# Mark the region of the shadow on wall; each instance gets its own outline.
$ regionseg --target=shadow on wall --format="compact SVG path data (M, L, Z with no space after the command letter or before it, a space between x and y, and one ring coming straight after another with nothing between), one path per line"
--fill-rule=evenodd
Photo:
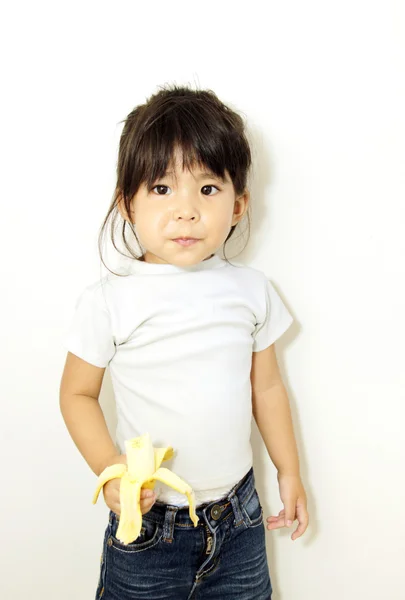
M298 525L296 520L292 528L277 529L273 531L267 530L267 517L277 515L283 507L278 491L277 472L271 461L254 419L252 417L252 434L251 439L256 486L263 507L264 521L266 532L266 544L268 561L273 590L272 600L289 600L281 593L277 575L278 571L275 536L281 536L288 538L287 542L291 544L301 544L306 547L313 543L317 536L318 528L315 512L315 505L312 492L309 486L309 479L305 449L302 437L297 406L293 393L289 385L282 358L284 349L298 334L299 325L296 320L280 341L276 343L277 357L280 370L289 399L290 403L296 441L300 458L300 465L301 477L307 494L310 523L308 528L302 537L294 541L289 538ZM268 491L271 487L275 491L270 500Z

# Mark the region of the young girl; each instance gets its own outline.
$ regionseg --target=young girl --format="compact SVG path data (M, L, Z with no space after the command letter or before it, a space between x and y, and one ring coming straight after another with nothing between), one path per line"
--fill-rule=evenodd
M163 88L127 116L120 140L116 192L102 229L111 213L122 220L122 237L132 257L123 273L110 273L81 291L65 341L68 352L60 389L60 408L71 438L97 477L106 466L126 461L124 441L148 432L155 447L173 446L176 455L164 465L190 484L196 496L197 528L191 521L186 497L163 484L141 494L143 525L140 536L127 546L116 538L120 512L118 478L105 483L103 494L110 513L105 533L96 599L111 600L237 600L270 600L272 591L266 555L264 514L255 485L250 438L252 413L272 461L277 468L280 494L284 507L277 516L267 518L267 530L299 523L291 538L302 536L308 524L305 490L302 485L288 399L277 364L274 343L289 327L293 319L265 274L256 268L231 263L217 254L247 212L249 200L247 185L251 156L242 118L219 100L213 92L175 86ZM105 367L109 366L117 405L116 446L110 436L98 400ZM128 227L133 233L143 254L135 255L126 237Z

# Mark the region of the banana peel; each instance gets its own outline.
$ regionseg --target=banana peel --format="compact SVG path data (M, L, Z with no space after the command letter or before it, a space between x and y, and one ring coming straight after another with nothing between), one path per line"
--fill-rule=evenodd
M174 453L171 446L164 448L154 448L151 441L150 435L147 433L141 436L125 441L127 464L116 464L106 467L98 477L96 490L93 497L93 505L97 502L101 490L105 483L114 478L120 478L120 508L121 512L116 535L118 540L124 544L128 544L137 539L140 533L142 525L142 514L140 504L141 489L154 489L157 480L162 482L179 492L186 495L188 500L190 517L196 527L199 520L195 510L195 494L191 487L183 480L170 470L161 466L162 462L171 459Z

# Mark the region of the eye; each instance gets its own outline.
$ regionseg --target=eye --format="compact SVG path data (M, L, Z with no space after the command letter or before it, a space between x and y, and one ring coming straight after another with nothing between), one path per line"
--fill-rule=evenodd
M168 195L166 194L165 194L165 190L170 189L168 186L162 185L157 185L152 188L152 191L156 189L158 189L157 194L160 195Z
M202 190L206 189L209 188L207 189L211 189L213 188L217 190L218 193L220 190L217 186L211 185L206 185L204 186L203 186ZM214 195L209 193L207 194L206 194L203 192L204 195Z

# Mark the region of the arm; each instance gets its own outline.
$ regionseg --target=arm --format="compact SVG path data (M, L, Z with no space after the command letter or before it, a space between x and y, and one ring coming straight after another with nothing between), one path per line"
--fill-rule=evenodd
M252 386L252 411L257 425L272 461L279 473L299 476L299 458L294 434L289 401L278 366L274 344L260 352L253 353L252 358L251 380Z
M270 529L291 524L297 515L300 524L291 539L295 539L304 533L308 523L308 517L306 509L306 497L300 476L299 458L294 433L289 402L279 369L275 351L275 344L262 351L253 353L252 358L251 378L252 390L252 409L253 415L270 457L278 472L278 478L281 499L284 505L284 510L280 511L279 517L269 517Z
M98 476L106 466L120 462L126 463L126 455L120 455L109 433L102 410L98 401L100 391L105 369L97 367L68 352L60 386L60 409L67 428L76 446L94 473Z
M127 454L119 454L108 430L103 413L98 400L105 369L88 363L69 351L60 385L60 408L67 428L76 446L94 473L99 476L106 467L119 463L127 464ZM121 480L117 478L112 478L103 487L103 495L107 506L117 514L121 514L120 489ZM142 514L149 511L155 500L155 496L149 489L141 489L140 506Z

